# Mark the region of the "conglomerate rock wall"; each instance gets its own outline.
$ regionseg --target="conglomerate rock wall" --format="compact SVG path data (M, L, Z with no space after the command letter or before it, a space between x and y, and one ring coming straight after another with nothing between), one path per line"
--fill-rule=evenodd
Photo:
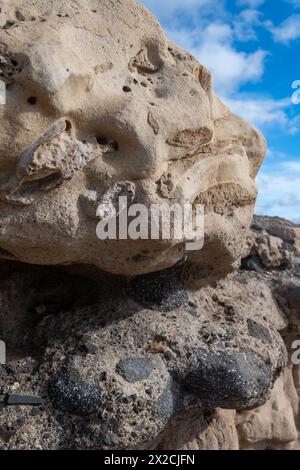
M7 261L1 263L0 290L0 336L7 342L8 362L0 370L0 384L3 394L41 396L44 406L3 406L0 416L0 449L57 449L61 448L118 449L132 448L149 449L299 449L299 404L300 382L299 354L293 347L299 336L300 314L300 267L298 255L298 227L281 219L256 218L249 236L247 251L239 269L214 287L191 290L185 288L181 281L181 267L159 273L130 278L107 275L92 267L75 266L55 268L32 266ZM276 250L270 233L277 226L296 235L288 242L277 236Z
M230 111L215 94L210 73L193 56L170 42L153 14L133 0L0 0L0 79L6 86L6 103L0 107L0 339L6 343L8 362L0 367L0 448L4 449L257 448L298 448L299 369L292 357L299 330L299 228L286 220L256 218L249 236L257 192L254 179L265 157L266 143L259 132ZM154 205L190 205L194 213L200 203L205 209L205 242L203 250L188 251L186 234L179 237L101 240L96 229L99 222L108 223L118 211L117 200L125 196L130 207L141 203L147 210ZM148 211L142 222L148 222Z

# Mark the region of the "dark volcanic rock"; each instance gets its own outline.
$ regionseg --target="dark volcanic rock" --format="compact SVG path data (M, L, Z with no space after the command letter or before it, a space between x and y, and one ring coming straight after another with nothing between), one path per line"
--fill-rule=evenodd
M150 375L153 370L153 365L150 359L144 358L129 358L119 362L116 367L116 372L120 375L128 382L133 383L142 381L147 379Z
M263 267L258 257L254 256L250 256L242 260L241 269L248 271L254 271L258 273L263 273Z
M176 411L179 406L178 397L178 392L175 387L173 383L170 381L167 385L162 394L159 398L158 405L159 403L159 416L167 421L174 415Z
M216 286L187 291L182 285L180 267L167 271L129 279L101 276L95 290L99 291L93 302L83 296L82 291L89 291L89 278L86 274L78 298L75 291L70 302L63 302L62 308L42 310L34 305L59 305L64 296L55 286L62 284L70 294L74 291L74 268L64 268L63 275L61 269L51 268L51 281L47 288L48 268L28 266L7 261L0 270L0 328L7 343L8 364L0 369L0 387L3 393L42 397L44 402L40 413L32 414L28 407L2 407L0 415L0 429L10 429L0 435L0 449L125 449L140 448L168 431L171 421L188 416L187 430L196 425L193 415L189 415L191 409L195 410L194 418L203 416L203 429L198 432L195 442L200 442L209 423L204 416L207 410L212 416L216 407L238 410L259 407L270 397L274 382L287 363L287 350L278 331L297 335L299 330L298 297L299 277L287 270L238 270ZM34 355L28 355L27 338L33 339ZM261 257L269 236L263 231ZM276 294L284 301L284 311L276 301ZM79 266L76 270L79 280L83 275ZM22 359L17 360L21 344ZM272 252L267 250L267 259L272 258ZM261 246L255 236L256 250ZM226 434L222 425L220 432ZM48 401L44 390L48 390ZM95 273L88 271L93 278Z
M67 368L62 368L50 382L49 385L48 392L50 400L54 408L63 412L81 416L89 415L95 413L101 402L101 397L99 389L96 385L84 382L85 381L80 380L79 374L75 371Z
M156 273L152 273L137 277L129 284L128 295L146 308L154 309L158 309L162 311L169 311L177 309L185 303L188 299L187 293L182 284L181 277L181 267L177 267Z
M203 407L211 409L219 407L225 409L249 409L254 406L257 406L260 398L263 403L272 378L270 368L258 354L250 350L246 350L242 352L228 351L209 352L204 350L194 351L198 361L198 368L187 375L184 380L184 387L190 392L197 395L201 402Z
M272 344L272 339L268 329L261 325L251 319L248 319L247 322L248 330L250 335L262 341L267 343Z

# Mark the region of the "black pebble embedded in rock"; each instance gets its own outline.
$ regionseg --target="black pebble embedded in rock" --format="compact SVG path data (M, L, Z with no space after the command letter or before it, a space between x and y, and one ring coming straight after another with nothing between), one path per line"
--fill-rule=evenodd
M241 269L247 271L254 271L262 274L264 271L263 265L262 264L258 257L254 256L250 256L242 260Z
M161 395L159 399L159 415L162 420L167 421L175 414L176 409L175 396L174 398L172 387L168 384L165 389Z
M263 358L252 350L234 351L224 351L210 352L201 349L194 351L198 363L198 367L186 376L183 382L183 385L187 392L191 393L198 397L201 402L203 407L210 409L219 407L225 409L248 409L263 404L268 392L271 380L271 371L269 366L264 362Z
M80 416L86 416L92 414L97 411L98 408L101 403L101 395L99 389L96 385L85 382L81 380L78 373L73 370L71 371L67 368L63 368L58 373L49 383L48 392L50 400L54 408L66 413L68 413Z
M120 442L119 438L116 434L112 432L108 432L107 434L101 436L100 439L103 444L108 447L114 447L118 446L119 442Z
M0 379L2 376L2 378L7 376L8 374L6 368L2 365L0 365Z
M251 319L247 319L247 324L249 333L252 337L256 338L262 341L262 342L272 344L272 339L268 329L261 325Z
M99 378L101 382L106 382L107 378L107 373L108 372L105 371L101 372Z
M84 348L88 354L95 354L97 352L98 348L93 342L89 341L85 341L83 344Z
M164 356L164 357L167 361L171 361L174 357L172 353L169 351L165 351Z
M133 358L135 357L122 360L117 364L116 368L116 372L124 378L128 383L133 383L145 380L149 377L153 370L153 366L152 361L146 358Z
M122 402L126 404L134 403L137 399L137 395L136 394L132 394L132 395L124 397L123 396Z
M181 267L176 267L159 272L138 276L130 284L128 290L128 295L138 303L149 309L165 311L165 312L174 310L182 306L188 299L187 293L182 284L181 277Z
M102 423L100 435L99 437L102 444L108 447L115 447L119 445L120 440L117 434L116 435L117 428L116 423L113 421L110 421Z
M35 417L40 415L41 412L40 409L35 407L36 408L32 408L31 413L30 411L31 416Z

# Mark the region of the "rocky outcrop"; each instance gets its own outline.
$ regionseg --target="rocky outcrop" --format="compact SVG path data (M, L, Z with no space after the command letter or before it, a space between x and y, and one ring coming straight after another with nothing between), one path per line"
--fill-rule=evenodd
M143 274L169 268L184 260L186 264L186 280L197 287L214 281L233 271L240 260L245 238L251 222L256 196L254 178L263 160L266 148L264 140L258 131L230 112L214 93L210 73L189 54L170 42L157 21L150 12L133 0L84 0L80 2L52 0L0 0L0 80L5 82L7 90L7 104L1 107L2 116L0 134L0 257L35 264L49 265L82 263L93 265L112 274L131 275ZM205 250L190 251L186 250L187 234L168 238L132 240L128 239L99 240L96 235L96 227L100 221L108 222L119 209L117 202L119 196L127 197L130 208L137 203L148 209L153 205L191 204L194 211L196 204L204 204L206 209ZM148 214L142 218L148 224Z
M183 267L132 278L109 276L92 267L54 268L23 265L15 262L1 263L0 304L1 335L7 342L8 364L0 369L0 379L3 393L42 396L43 407L5 406L0 415L0 448L35 448L52 449L65 448L116 449L120 448L175 449L237 449L299 448L299 366L292 365L293 343L299 336L299 309L300 269L297 256L293 257L291 264L269 269L251 264L249 255L238 271L216 285L195 291L187 289L182 282ZM254 231L267 221L263 218L255 220ZM294 244L286 247L296 254Z
M294 258L300 255L300 228L291 222L277 217L269 218L259 217L255 216L252 228L246 239L246 244L244 252L244 266L258 270L261 268L276 268L292 266Z
M299 332L299 227L281 219L256 218L248 237L256 196L255 177L265 154L265 142L260 133L232 113L222 104L213 91L210 73L190 55L169 41L155 18L134 0L85 0L81 2L50 0L0 0L0 80L6 84L6 105L1 108L0 157L0 338L6 341L7 363L0 366L0 449L178 449L299 448L299 369L290 358ZM106 240L97 239L99 221L106 223L122 215L116 201L125 196L131 208L138 202L148 210L153 205L190 204L194 212L201 203L205 208L205 244L203 250L188 251L186 233L180 237L158 238L133 240L122 237ZM148 221L149 211L141 221Z
M251 410L242 411L217 409L212 413L204 413L194 409L173 418L168 427L150 448L168 449L231 450L241 449L260 450L300 450L300 325L300 293L299 226L280 218L254 217L252 229L248 236L248 246L240 270L225 282L226 297L230 296L245 275L246 283L242 296L247 301L249 310L259 306L261 317L266 315L274 326L281 334L288 352L288 364L276 380L270 397L265 404ZM281 250L269 251L275 235ZM249 334L257 333L257 329L250 324Z

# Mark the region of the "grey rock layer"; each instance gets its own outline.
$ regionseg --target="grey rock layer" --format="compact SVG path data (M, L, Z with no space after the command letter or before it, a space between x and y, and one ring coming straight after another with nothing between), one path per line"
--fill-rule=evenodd
M295 256L293 266L257 271L243 268L214 287L204 288L197 291L184 288L181 281L183 267L154 275L134 279L110 276L92 268L85 269L81 266L70 268L33 267L11 262L1 263L0 289L1 311L0 321L2 334L6 338L9 356L7 365L0 368L1 385L6 392L43 397L44 406L33 413L31 407L4 407L0 416L1 429L9 429L0 433L0 448L84 449L151 448L247 448L272 447L279 435L281 440L277 445L297 447L296 400L291 384L296 388L296 375L293 383L287 364L287 355L291 342L299 333L297 294L300 272ZM283 444L283 426L289 426L288 443ZM282 405L286 409L288 424L282 422ZM172 302L178 292L182 293L180 302ZM167 290L162 279L169 279ZM260 420L269 424L261 427Z

